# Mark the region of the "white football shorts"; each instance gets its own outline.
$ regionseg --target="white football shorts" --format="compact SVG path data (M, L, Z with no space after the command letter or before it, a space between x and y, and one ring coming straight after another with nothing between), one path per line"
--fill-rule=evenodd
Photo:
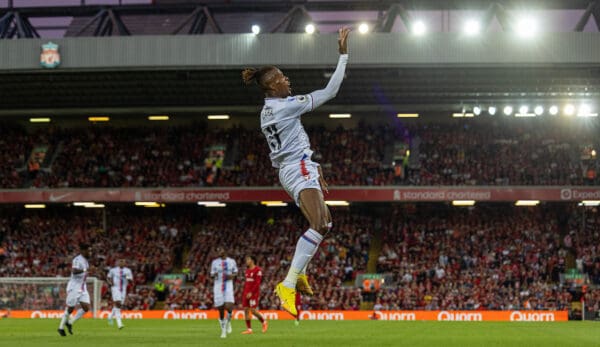
M214 286L214 306L217 307L223 306L226 303L234 303L234 292L232 283L227 283L224 289L219 285Z
M90 297L88 292L87 291L83 291L76 289L72 289L67 291L66 305L69 307L74 307L79 303L85 303L90 304Z
M126 295L126 291L123 291L119 290L119 288L112 287L111 289L112 297L113 302L117 302L117 301L122 303L125 301Z
M280 183L286 191L295 201L296 205L300 206L299 195L302 190L312 188L317 189L321 192L321 187L319 181L318 164L309 159L308 155L304 155L302 159L296 164L290 164L280 168L279 175Z

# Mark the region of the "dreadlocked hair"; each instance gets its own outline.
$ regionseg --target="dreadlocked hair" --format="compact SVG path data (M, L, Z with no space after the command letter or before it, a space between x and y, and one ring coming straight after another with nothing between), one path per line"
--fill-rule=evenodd
M264 66L259 69L253 68L247 68L242 71L242 78L245 84L249 85L255 82L262 88L265 89L265 78L268 74L270 72L277 67L271 66Z
M244 82L246 85L250 85L251 83L256 82L258 83L257 74L258 70L254 68L247 68L242 71L242 78Z

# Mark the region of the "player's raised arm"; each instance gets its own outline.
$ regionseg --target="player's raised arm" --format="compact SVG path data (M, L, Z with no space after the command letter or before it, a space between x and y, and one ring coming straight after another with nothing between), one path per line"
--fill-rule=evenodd
M312 98L312 110L322 105L329 100L333 99L337 95L345 74L345 70L348 58L348 50L347 41L350 30L349 28L342 28L339 30L338 47L340 55L336 69L325 88L320 90L315 91L310 94Z

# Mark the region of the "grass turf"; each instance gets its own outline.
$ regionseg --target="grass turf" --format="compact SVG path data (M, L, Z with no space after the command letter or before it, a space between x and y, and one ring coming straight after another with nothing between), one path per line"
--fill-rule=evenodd
M49 346L90 347L94 346L111 347L150 346L238 346L251 345L284 347L293 346L311 347L362 346L493 346L562 346L600 346L600 322L578 322L544 323L523 322L519 323L501 322L408 322L374 321L304 321L297 327L290 321L271 321L267 334L261 334L259 322L253 321L253 328L257 331L252 335L240 335L245 326L244 321L233 321L233 333L226 339L219 339L220 330L217 321L166 320L125 320L126 328L120 331L103 320L82 320L74 324L74 336L60 337L56 331L59 320L0 319L0 346L28 347Z

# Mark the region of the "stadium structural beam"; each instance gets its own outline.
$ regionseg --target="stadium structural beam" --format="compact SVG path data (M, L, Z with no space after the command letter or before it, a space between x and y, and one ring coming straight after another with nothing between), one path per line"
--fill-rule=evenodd
M395 22L398 15L400 5L399 4L395 4L391 6L382 19L378 24L376 29L381 32L391 32Z
M408 30L411 28L413 20L409 12L402 5L398 5L397 8L398 11L397 14L400 18Z
M511 25L510 24L511 19L509 14L501 4L495 3L494 6L494 13L503 31L505 31L509 30Z
M37 31L33 26L29 20L29 19L25 17L21 17L19 13L18 12L15 14L22 24L24 30L27 35L26 37L31 38L38 38L40 37Z
M592 9L592 14L596 22L596 26L599 31L600 31L600 6L595 6L593 10Z
M83 26L75 35L75 36L79 36L80 35L90 27L91 27L93 23L101 17L103 16L105 10L103 9L93 17L89 20Z
M107 21L106 10L102 10L99 17L98 18L98 24L97 24L93 34L93 36L99 36L102 34L101 33L105 27L105 22Z
M491 4L490 4L483 17L481 26L483 31L487 30L496 16L496 10L497 8L495 3Z
M515 0L483 0L479 1L467 0L444 1L440 0L385 0L311 1L298 0L290 1L263 1L259 2L247 1L204 1L189 1L178 4L135 4L118 6L119 13L128 15L169 14L182 14L189 13L199 6L206 6L214 13L278 12L285 12L296 6L304 6L307 11L387 11L392 5L399 4L412 10L445 10L460 9L485 10L492 4L499 4L508 8L515 5ZM30 17L86 17L93 16L107 5L86 5L82 6L25 7L17 9L22 13ZM543 3L545 9L573 9L584 10L588 7L590 0L548 0Z
M295 14L291 17L287 27L285 31L287 33L292 33L301 32L304 30L304 26L308 23L312 22L312 18L304 6L300 6L297 10Z
M5 38L39 38L40 36L27 17L23 16L17 11L10 11L0 18L0 38L4 39Z
M208 7L204 6L197 6L194 10L189 16L187 16L177 28L170 33L173 35L177 35L191 22L188 32L188 34L194 35L203 34L205 31L207 22L210 25L214 33L224 33Z
M0 18L0 38L4 38L5 36L5 32L8 32L11 22L10 18L12 18L12 12L9 11Z
M574 29L574 31L578 32L582 32L585 27L589 21L589 19L592 14L596 9L598 5L598 1L594 1L590 2L590 3L585 11L579 20Z
M119 13L112 9L109 9L108 12L109 15L111 20L112 26L114 26L117 28L119 37L120 36L129 36L131 35L129 31L124 23L121 19Z
M87 22L75 35L75 36L79 36L84 32L92 25L98 20L102 21L104 17L104 12L106 11L105 9L101 9L98 13ZM96 36L98 35L93 35Z
M223 33L222 29L221 28L218 24L213 15L211 10L206 6L204 6L203 11L205 17L215 33Z
M276 23L270 31L271 33L275 33L279 30L287 23L286 27L285 32L290 32L294 23L296 16L304 16L303 9L302 11L303 6L297 6L292 7L280 20L280 21Z
M82 27L74 36L79 36L85 32L92 25L97 22L96 28L94 30L93 36L112 36L114 30L117 36L127 36L131 35L126 26L121 19L118 13L111 8L103 8Z
M174 35L179 34L183 28L187 25L192 21L196 21L198 16L201 12L203 7L199 6L193 10L193 12L186 17L177 28L174 29L171 34Z
M196 35L201 34L203 34L205 30L207 20L205 15L201 9L200 8L200 12L199 12L195 15L191 25L188 31L188 34Z

